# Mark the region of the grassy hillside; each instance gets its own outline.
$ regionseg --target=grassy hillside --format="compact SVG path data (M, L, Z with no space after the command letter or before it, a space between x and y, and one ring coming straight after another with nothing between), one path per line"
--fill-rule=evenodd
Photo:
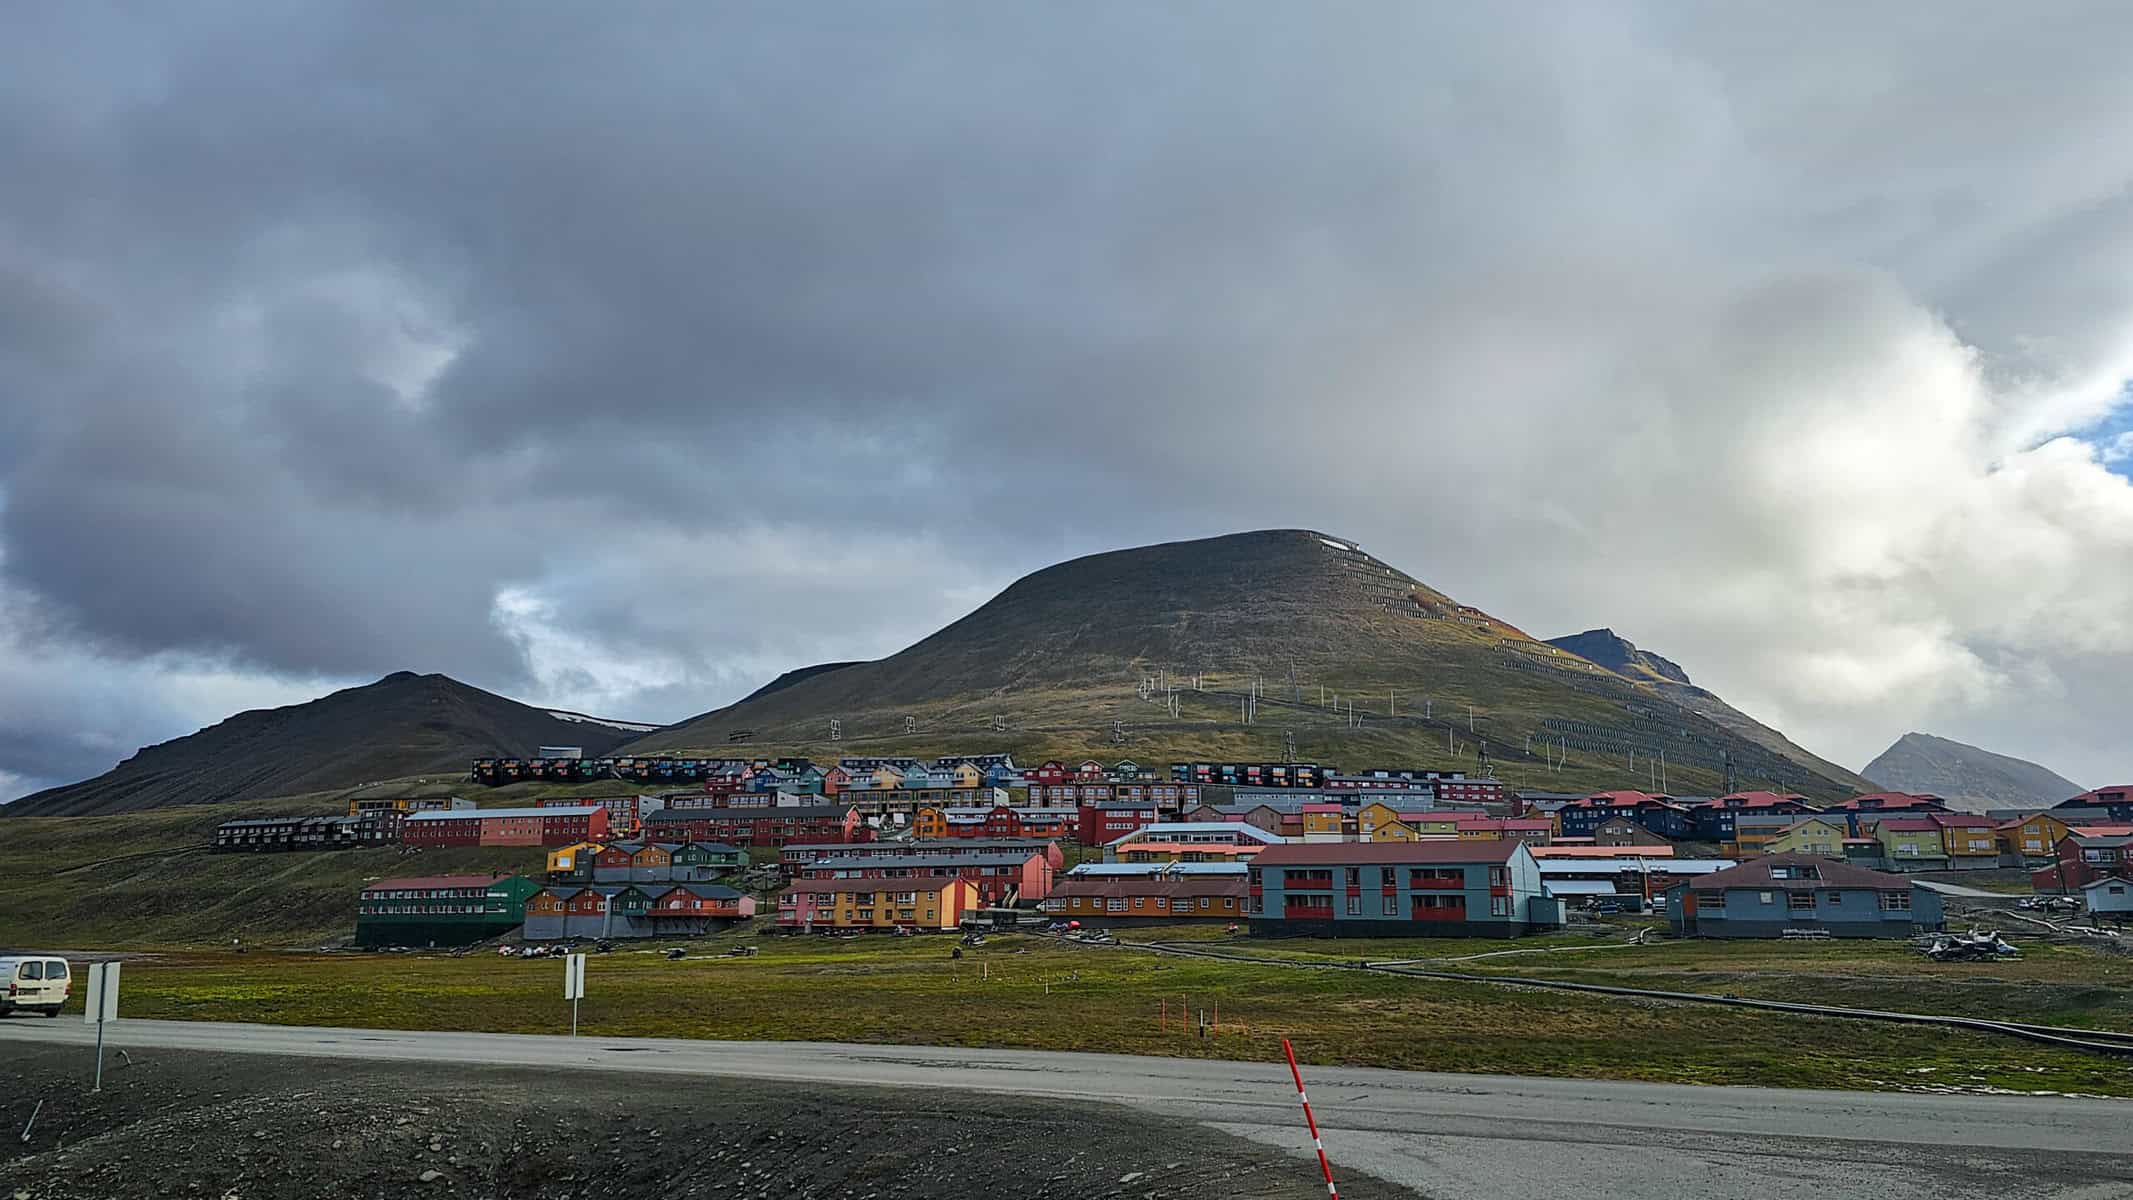
M352 934L356 896L364 884L387 876L486 871L538 871L545 864L538 849L476 848L407 852L394 848L279 854L210 854L205 848L217 823L237 817L345 811L345 793L320 793L295 798L173 808L107 816L15 818L0 827L0 943L15 947L222 946L235 936L258 945L321 945Z
M469 760L483 754L532 754L541 744L579 745L590 754L600 754L643 731L536 708L434 674L422 676L404 672L302 704L240 713L194 734L145 748L100 777L30 795L0 809L7 816L104 813L295 794L398 777L428 775L454 781L465 774Z
M1666 789L1683 795L1716 792L1730 753L1738 782L1835 799L1853 789L1682 708L1649 683L1628 680L1453 600L1343 542L1307 531L1285 529L1149 547L1076 559L1025 577L975 612L896 655L803 678L631 743L627 752L729 753L734 731L752 731L751 752L831 757L839 754L1011 749L1020 757L1097 755L1163 762L1195 758L1280 759L1288 731L1301 758L1355 767L1395 764L1474 771L1484 742L1497 775L1516 786L1556 790L1655 786L1663 753ZM1257 720L1246 726L1240 708L1257 689ZM1165 704L1164 684L1180 687L1175 713Z

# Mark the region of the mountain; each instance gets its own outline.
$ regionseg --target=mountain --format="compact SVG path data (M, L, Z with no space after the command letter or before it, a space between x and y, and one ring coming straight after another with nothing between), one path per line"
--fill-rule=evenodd
M1279 760L1292 736L1296 758L1354 768L1396 765L1476 770L1483 760L1512 786L1557 789L1662 785L1683 793L1716 788L1724 756L1731 755L1739 782L1831 797L1852 792L1849 773L1784 758L1667 698L1652 681L1625 679L1452 599L1341 539L1311 530L1260 531L1090 555L1030 573L972 613L889 658L784 677L740 702L655 732L626 751L723 753L741 743L757 752L832 756L1004 748L1025 756L1099 755L1165 762L1197 758Z
M2083 787L2038 764L1923 733L1913 732L1904 735L1867 765L1863 773L1886 789L1940 795L1954 807L1977 811L1989 809L2047 807L2083 792Z
M540 745L575 745L596 756L658 727L528 706L440 675L399 672L368 685L346 689L304 704L243 712L192 734L142 749L110 771L92 779L31 794L0 809L13 816L97 814L328 790L396 777L436 774L460 777L472 758L486 754L532 754Z
M1593 662L1625 678L1648 684L1669 700L1784 759L1821 776L1842 782L1859 791L1881 790L1867 779L1798 746L1782 733L1759 722L1706 689L1694 685L1685 670L1664 657L1638 647L1605 627L1569 636L1548 639L1548 643Z
M810 677L858 664L852 661L838 661L797 668L786 671L743 698L743 702L774 693Z

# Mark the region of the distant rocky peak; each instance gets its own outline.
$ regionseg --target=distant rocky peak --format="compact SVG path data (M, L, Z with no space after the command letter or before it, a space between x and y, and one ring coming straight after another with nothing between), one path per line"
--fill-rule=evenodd
M1619 674L1635 677L1645 673L1685 685L1692 683L1686 672L1671 660L1652 652L1641 649L1609 628L1603 627L1564 637L1549 639L1548 643L1584 658Z

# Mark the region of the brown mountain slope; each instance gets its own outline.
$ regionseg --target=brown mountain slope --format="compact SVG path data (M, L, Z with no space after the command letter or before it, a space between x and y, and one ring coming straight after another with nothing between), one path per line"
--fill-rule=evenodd
M1693 684L1686 672L1672 661L1621 638L1610 629L1603 628L1548 640L1549 644L1578 655L1631 680L1650 684L1658 694L1779 756L1817 774L1846 784L1860 791L1881 790L1869 780L1805 749L1778 731L1735 708L1714 693Z
M1027 753L1128 755L1160 762L1204 756L1279 758L1291 733L1299 756L1353 767L1386 763L1476 769L1483 743L1498 774L1518 787L1667 786L1678 793L1714 788L1729 754L1740 780L1818 795L1849 794L1848 782L1789 761L1672 703L1650 685L1628 681L1451 599L1340 539L1305 530L1271 530L1097 554L1036 571L964 618L894 656L814 675L652 734L626 749L721 751L744 733L758 749L829 755L1004 747ZM1256 719L1242 720L1256 691ZM1165 687L1178 689L1173 714Z
M15 816L97 814L299 793L354 786L373 780L431 773L463 776L472 757L495 753L530 754L540 745L581 745L589 755L602 753L650 728L532 707L444 677L401 672L303 704L241 713L195 733L143 749L108 772L92 779L39 792L0 807L0 813Z
M1953 806L1973 811L1997 808L2045 808L2083 792L2083 787L2036 763L1987 751L1948 739L1914 732L1908 733L1868 764L1863 773L1886 789L1942 795Z

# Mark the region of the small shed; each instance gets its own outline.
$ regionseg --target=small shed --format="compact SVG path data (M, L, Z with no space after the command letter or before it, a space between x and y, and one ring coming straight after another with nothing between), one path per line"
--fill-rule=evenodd
M2115 876L2107 876L2088 883L2081 888L2087 914L2119 924L2124 924L2133 919L2133 880Z

